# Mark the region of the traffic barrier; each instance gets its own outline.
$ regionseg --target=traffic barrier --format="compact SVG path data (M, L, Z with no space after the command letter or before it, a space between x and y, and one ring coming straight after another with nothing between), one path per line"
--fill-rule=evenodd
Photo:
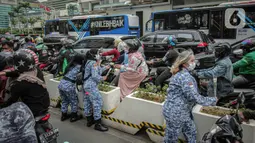
M48 82L47 90L48 90L50 96L50 100L51 100L50 104L52 107L56 107L58 103L60 97L59 95L58 86L60 82L60 81L54 79L50 79Z

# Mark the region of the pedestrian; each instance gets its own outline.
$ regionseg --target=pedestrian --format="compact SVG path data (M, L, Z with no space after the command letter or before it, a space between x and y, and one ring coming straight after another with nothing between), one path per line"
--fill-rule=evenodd
M62 112L61 121L63 121L69 118L68 114L67 114L69 104L71 107L71 115L70 122L74 122L80 119L80 118L77 113L78 111L78 99L76 91L76 87L75 82L76 84L77 75L79 72L84 58L80 55L76 54L72 59L72 60L67 67L66 71L65 71L63 79L61 80L59 85L58 87L61 99L62 99L61 112Z
M191 76L190 72L194 70L195 66L195 58L192 51L188 50L181 53L176 60L171 69L171 72L173 75L170 80L169 87L167 91L167 97L165 102L163 106L163 114L166 121L166 127L164 141L166 143L177 143L180 132L183 133L188 143L196 143L196 128L193 120L192 109L195 104L200 104L206 106L215 105L218 98L212 97L204 97L198 93L197 85L196 80Z
M102 68L100 66L101 58L98 52L99 51L94 49L87 52L86 56L87 62L86 60L84 79L84 85L83 85L85 93L84 98L84 112L87 119L87 126L90 127L95 123L95 125L94 129L100 131L108 131L107 127L101 123L101 113L103 102L102 97L97 86L102 81L106 80L108 78L106 77L102 77L101 75L103 71L110 68L109 66Z

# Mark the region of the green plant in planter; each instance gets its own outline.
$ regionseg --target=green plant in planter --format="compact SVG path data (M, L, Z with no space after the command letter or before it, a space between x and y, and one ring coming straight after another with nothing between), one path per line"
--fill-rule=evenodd
M235 110L231 109L227 110L228 109L224 109L217 107L202 107L200 111L200 112L208 114L223 117L221 116L229 115L235 113Z
M163 103L165 100L166 95L167 95L166 91L168 87L166 84L162 89L163 90L158 90L159 88L154 85L148 84L146 84L146 88L139 88L135 91L138 91L134 96L138 98L139 98L152 101L160 103Z
M99 84L98 87L99 90L104 92L108 92L114 89L114 88L110 86L110 84L106 82L103 82Z

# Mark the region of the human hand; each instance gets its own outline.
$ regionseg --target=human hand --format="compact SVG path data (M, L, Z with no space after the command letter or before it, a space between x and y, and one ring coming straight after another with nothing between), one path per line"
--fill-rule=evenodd
M103 79L104 81L107 80L107 76L103 76Z
M121 67L121 65L120 64L116 64L115 66L114 64L114 68L120 69Z

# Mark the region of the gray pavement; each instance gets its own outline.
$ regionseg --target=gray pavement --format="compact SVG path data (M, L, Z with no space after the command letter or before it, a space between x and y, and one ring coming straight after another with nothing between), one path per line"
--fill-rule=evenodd
M50 122L53 126L54 128L58 128L60 133L60 135L58 138L58 143L63 143L66 141L70 143L151 143L148 136L144 133L139 133L136 135L131 135L109 127L109 131L104 133L100 132L94 130L93 127L89 128L85 126L86 120L81 120L74 123L70 123L69 120L62 122L60 120L60 110L55 108L51 108L53 109L50 109L51 117Z

